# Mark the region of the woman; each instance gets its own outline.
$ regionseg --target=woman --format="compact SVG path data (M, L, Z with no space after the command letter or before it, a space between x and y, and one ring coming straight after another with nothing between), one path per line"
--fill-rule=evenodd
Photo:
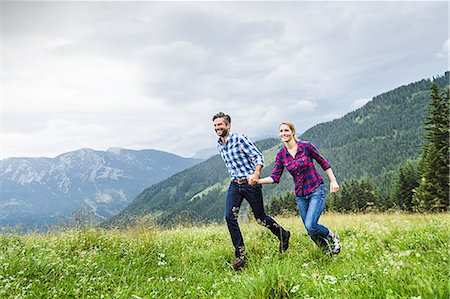
M338 233L333 234L331 230L324 226L317 223L324 208L327 191L322 178L314 166L313 159L316 160L329 177L330 181L330 192L337 192L339 187L330 165L320 154L316 148L312 143L298 140L295 136L295 126L289 122L282 122L279 127L279 134L284 146L277 154L273 171L271 176L257 180L257 184L269 184L278 183L285 167L290 172L294 179L296 200L301 218L308 233L311 238L318 246L322 248L324 253L338 254L341 249Z

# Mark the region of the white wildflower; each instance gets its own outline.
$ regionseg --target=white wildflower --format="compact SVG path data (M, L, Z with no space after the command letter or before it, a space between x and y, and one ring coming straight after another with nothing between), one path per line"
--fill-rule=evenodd
M329 283L330 284L336 284L337 282L337 278L333 276L329 275L325 275L325 279L324 277L325 282Z
M412 253L411 252L410 250L406 250L406 251L399 253L398 257L399 256L400 257L404 256L408 256Z
M290 293L295 293L300 289L300 285L295 285L295 287L294 285L290 291Z

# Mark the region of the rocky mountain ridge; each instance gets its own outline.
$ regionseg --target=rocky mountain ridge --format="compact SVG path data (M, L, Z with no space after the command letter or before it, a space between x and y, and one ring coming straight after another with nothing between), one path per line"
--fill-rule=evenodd
M83 210L99 220L108 218L120 211L143 189L201 161L197 159L185 158L172 154L155 150L131 150L119 148L111 148L106 151L98 151L86 148L75 151L65 153L53 158L9 158L0 161L0 177L1 181L0 196L0 225L14 225L20 223L41 226L45 224L53 224L68 217L75 211Z

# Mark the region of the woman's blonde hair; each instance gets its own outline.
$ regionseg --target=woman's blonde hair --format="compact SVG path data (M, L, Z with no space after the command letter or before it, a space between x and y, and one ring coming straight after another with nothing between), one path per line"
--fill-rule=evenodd
M292 123L288 121L282 121L284 122L280 123L279 127L281 127L281 125L285 125L289 127L289 128L293 133L294 138L297 142L298 140L298 139L295 134L296 134L296 132L295 125Z

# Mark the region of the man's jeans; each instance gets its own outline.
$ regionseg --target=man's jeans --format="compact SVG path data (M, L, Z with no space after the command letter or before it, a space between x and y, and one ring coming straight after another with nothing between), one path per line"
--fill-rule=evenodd
M310 237L318 246L323 247L327 246L326 238L328 237L329 233L329 229L322 225L318 224L319 219L324 208L327 190L324 184L322 184L311 193L304 196L296 196L297 203L299 212L305 227Z
M236 257L241 258L245 258L245 250L243 238L237 220L240 207L244 198L248 201L258 224L268 228L280 240L286 236L286 231L269 216L265 214L264 209L262 191L261 185L252 186L248 184L239 184L235 182L231 182L228 191L227 190L225 217L227 224L235 250Z

